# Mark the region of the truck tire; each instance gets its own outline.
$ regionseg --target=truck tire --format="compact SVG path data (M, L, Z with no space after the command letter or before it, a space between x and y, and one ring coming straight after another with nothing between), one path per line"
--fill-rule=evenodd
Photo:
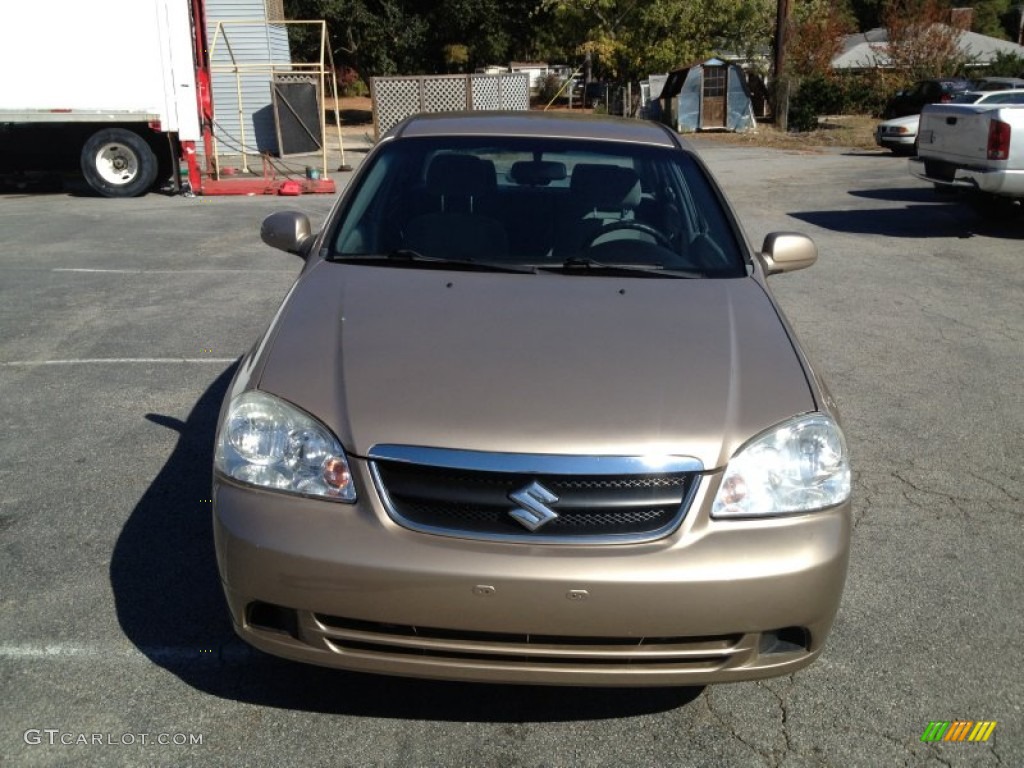
M158 161L150 145L140 136L132 131L122 128L105 128L91 135L84 144L81 153L81 168L88 185L102 196L114 198L139 196L147 192L155 181L158 169Z

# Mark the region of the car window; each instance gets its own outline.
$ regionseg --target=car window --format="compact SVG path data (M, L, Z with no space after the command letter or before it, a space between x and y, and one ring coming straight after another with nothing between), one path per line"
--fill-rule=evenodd
M721 277L747 274L741 242L714 187L692 155L678 149L614 142L506 137L414 137L389 142L374 153L339 216L330 237L330 258L377 256L399 252L437 259L474 260L543 267L580 257L596 261L648 265Z

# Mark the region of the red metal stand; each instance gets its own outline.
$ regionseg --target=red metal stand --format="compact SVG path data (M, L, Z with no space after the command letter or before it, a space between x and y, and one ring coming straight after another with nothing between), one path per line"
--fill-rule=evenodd
M335 182L330 179L307 180L265 179L246 179L204 179L195 193L208 196L225 195L288 195L311 194L333 194L336 190Z
M336 185L332 179L281 179L276 177L276 170L269 161L269 157L263 157L263 178L251 178L217 179L211 160L213 156L213 108L209 69L209 58L206 39L206 26L204 0L192 0L192 7L198 107L207 167L205 172L200 170L195 142L180 142L188 173L189 184L194 194L211 196L220 195L277 195L332 194L336 192Z

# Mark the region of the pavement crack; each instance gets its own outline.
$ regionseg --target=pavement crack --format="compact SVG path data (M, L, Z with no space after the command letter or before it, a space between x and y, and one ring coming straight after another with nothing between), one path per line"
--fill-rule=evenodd
M978 474L969 470L964 470L965 474L994 489L1002 493L1009 499L1014 502L1020 503L1023 499L992 479Z
M785 743L785 749L782 757L791 753L793 749L789 727L789 717L788 706L785 697L763 681L756 681L756 685L772 694L776 699L781 715L781 728ZM786 677L792 684L792 677L791 675Z
M713 687L709 687L705 692L702 698L709 713L714 720L735 739L764 760L767 764L773 768L778 768L780 762L771 754L763 751L740 735L733 726L728 723L725 718L717 712L712 702Z

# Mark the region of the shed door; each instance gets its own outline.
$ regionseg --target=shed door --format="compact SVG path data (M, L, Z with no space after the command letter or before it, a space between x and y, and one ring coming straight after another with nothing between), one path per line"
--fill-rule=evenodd
M706 66L703 70L703 85L702 94L701 129L726 128L726 105L727 71L725 66Z

